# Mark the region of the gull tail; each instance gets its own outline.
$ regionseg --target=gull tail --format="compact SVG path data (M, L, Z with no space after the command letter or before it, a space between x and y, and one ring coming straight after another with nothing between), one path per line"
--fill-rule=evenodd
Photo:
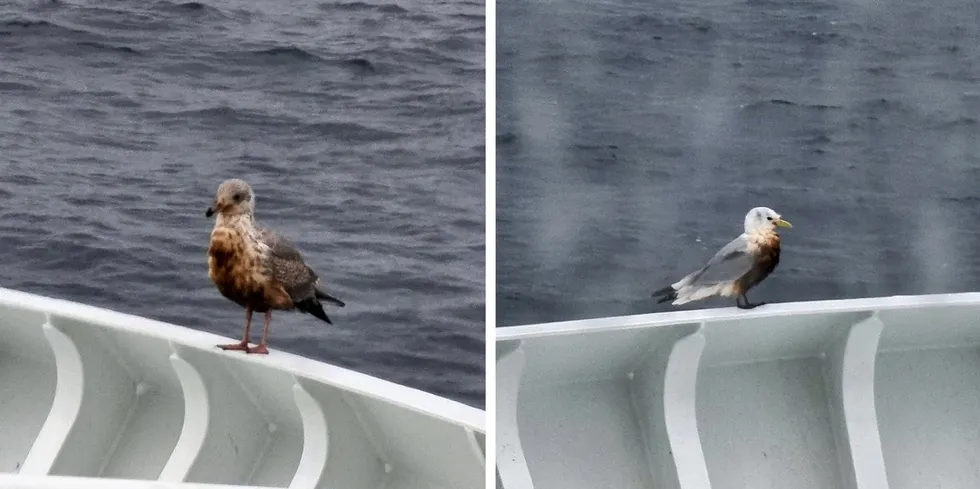
M345 307L345 303L339 299L332 296L318 289L314 289L316 298L326 300L327 302L340 307Z
M677 298L677 290L671 285L658 290L652 293L652 297L656 298L659 297L658 303L662 303L671 301Z
M295 303L295 307L299 310L310 314L330 324L333 324L323 309L322 305L317 298L311 298Z

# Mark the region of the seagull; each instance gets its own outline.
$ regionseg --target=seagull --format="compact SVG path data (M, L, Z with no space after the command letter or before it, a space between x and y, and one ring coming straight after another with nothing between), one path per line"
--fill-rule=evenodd
M209 278L223 296L246 309L246 320L243 339L238 343L217 346L224 350L243 350L247 353L268 354L267 342L272 310L299 310L332 324L320 300L343 308L346 303L318 289L319 277L305 264L301 255L288 240L272 231L256 225L254 217L255 196L250 185L241 179L228 179L218 187L215 200L205 213L208 218L217 215L210 237L208 252ZM249 347L252 312L265 312L265 323L260 343L255 347Z
M776 227L792 228L792 224L768 207L755 207L747 213L744 220L744 232L721 249L699 270L689 274L673 284L658 290L651 295L656 298L660 297L658 303L671 301L674 306L715 296L728 297L736 296L736 306L741 309L751 309L765 304L766 302L750 303L746 295L747 291L761 282L772 273L778 264L780 255L780 238Z

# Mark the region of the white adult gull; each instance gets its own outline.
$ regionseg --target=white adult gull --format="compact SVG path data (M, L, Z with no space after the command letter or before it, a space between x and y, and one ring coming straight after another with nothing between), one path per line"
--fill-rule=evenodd
M653 293L653 297L659 297L658 303L671 301L674 306L715 296L726 297L736 296L736 307L743 309L751 309L766 303L750 303L746 295L747 291L761 282L773 272L779 262L780 252L780 238L776 227L792 228L792 225L773 210L767 207L757 207L750 210L744 218L744 233L719 250L701 269L689 274L678 281Z

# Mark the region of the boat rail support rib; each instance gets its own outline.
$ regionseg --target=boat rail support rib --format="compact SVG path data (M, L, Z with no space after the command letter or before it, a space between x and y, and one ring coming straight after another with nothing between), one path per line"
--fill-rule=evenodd
M676 467L679 487L683 489L710 489L710 483L705 459L698 431L696 415L696 395L697 377L700 361L706 342L705 337L700 331L677 341L673 346L668 358L664 379L663 399L664 405L664 418L668 438Z
M642 434L654 487L710 489L710 484L697 426L695 399L697 375L706 340L701 331L702 325L694 332L665 343L658 343L645 359L629 376L631 380L631 395Z
M497 424L497 470L503 486L508 489L530 489L534 487L522 447L518 430L518 398L526 359L523 350L519 347L497 359L497 404L496 408Z
M288 486L291 489L314 489L319 485L326 466L329 452L329 435L327 419L323 410L318 401L302 387L296 379L292 388L294 399L302 420L303 432L303 445L301 457L294 476Z
M879 341L884 325L876 312L869 317L855 324L849 329L843 339L839 340L828 349L827 363L833 399L833 407L842 423L836 427L846 484L849 489L887 489L888 485L876 414L874 387L875 364Z
M184 482L222 484L251 484L251 477L267 452L273 426L259 411L252 399L232 374L225 363L233 360L227 355L218 355L174 342L170 348L181 360L191 366L201 381L201 386L195 386L196 378L185 384L181 377L182 389L191 388L183 394L192 399L192 415L206 403L210 415L205 423L198 425L204 429L204 434L188 432L188 445L202 435L201 447L193 460L184 460L190 465L183 476ZM183 430L177 444L183 441ZM177 466L175 461L173 470L177 472ZM185 467L179 467L181 472L185 472ZM183 429L198 429L192 426Z
M170 457L159 475L158 480L166 482L185 482L188 475L204 445L211 416L210 405L206 386L200 374L194 366L174 352L169 356L171 364L180 382L184 400L184 419L181 433Z
M20 474L27 475L49 475L57 458L66 442L70 432L81 410L84 385L84 372L80 352L72 339L52 325L50 314L46 314L42 330L54 354L57 374L55 396L48 416L21 467Z
M473 429L466 428L465 431L467 440L475 456L480 462L482 467L486 468L485 451L484 443L481 443L479 435Z

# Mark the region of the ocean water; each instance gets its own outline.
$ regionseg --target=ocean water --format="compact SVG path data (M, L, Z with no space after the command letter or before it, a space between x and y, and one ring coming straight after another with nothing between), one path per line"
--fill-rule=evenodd
M333 326L301 313L274 313L269 347L312 357L482 407L484 402L484 147L484 3L470 0L204 1L20 1L0 3L0 280L1 286L83 302L238 338L244 325L244 310L220 296L207 279L206 249L213 222L203 216L221 180L242 177L255 188L258 221L290 238L319 276L325 290L347 302L345 309L327 307Z
M773 275L748 294L752 301L777 302L980 290L980 42L980 3L968 0L914 1L661 0L544 0L499 3L497 49L497 317L499 326L670 310L671 305L654 303L649 293L700 267L715 251L742 232L743 215L754 206L771 206L796 226L783 232L783 259ZM682 307L728 307L734 300L715 299Z

